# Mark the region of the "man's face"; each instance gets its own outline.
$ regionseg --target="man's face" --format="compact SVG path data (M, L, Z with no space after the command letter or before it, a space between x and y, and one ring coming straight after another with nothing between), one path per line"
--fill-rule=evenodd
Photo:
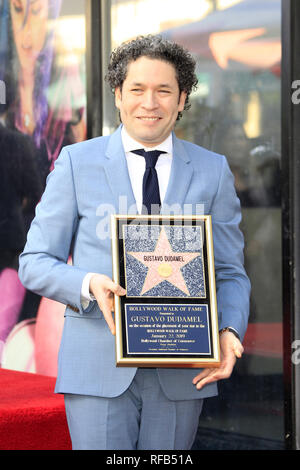
M123 83L122 89L117 88L115 92L115 100L117 108L120 110L121 120L130 136L145 146L152 147L160 143L166 139L173 129L179 112L183 111L186 97L186 92L179 92L179 88L174 67L170 63L157 59L153 59L143 56L138 59L129 63L126 78Z

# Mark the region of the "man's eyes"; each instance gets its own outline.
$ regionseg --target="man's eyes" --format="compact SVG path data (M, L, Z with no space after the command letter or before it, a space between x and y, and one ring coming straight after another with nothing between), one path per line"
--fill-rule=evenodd
M171 93L170 90L161 89L157 91L159 92L158 93L166 94L170 94ZM131 92L142 93L144 90L140 88L135 88L131 89Z

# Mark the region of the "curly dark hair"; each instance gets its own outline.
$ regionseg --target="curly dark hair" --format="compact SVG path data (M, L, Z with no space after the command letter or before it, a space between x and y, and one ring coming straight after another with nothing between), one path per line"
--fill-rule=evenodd
M119 87L121 89L127 74L127 68L130 62L134 61L141 57L147 57L153 59L159 59L168 62L174 66L180 93L184 91L187 95L185 103L184 110L190 109L189 97L190 93L196 88L198 82L195 73L196 62L190 53L181 46L164 38L159 35L148 35L146 36L140 36L133 40L123 43L112 52L110 58L107 75L105 77L113 92ZM179 111L177 121L183 115Z

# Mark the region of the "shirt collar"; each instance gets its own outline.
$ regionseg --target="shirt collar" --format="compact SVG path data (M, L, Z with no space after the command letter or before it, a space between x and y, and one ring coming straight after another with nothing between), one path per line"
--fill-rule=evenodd
M146 150L159 150L172 154L172 134L171 134L161 143L154 147L148 148L150 147L143 147L143 145L136 141L129 135L124 126L122 126L121 132L121 136L124 149L125 153L127 153L137 149L143 148Z

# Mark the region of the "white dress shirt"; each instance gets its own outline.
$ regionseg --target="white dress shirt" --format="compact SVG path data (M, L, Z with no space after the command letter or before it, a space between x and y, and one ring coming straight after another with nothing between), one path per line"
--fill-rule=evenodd
M154 147L148 148L143 146L132 138L127 132L123 125L121 132L121 136L126 158L131 184L137 207L138 213L141 213L142 205L142 195L143 178L146 166L144 157L133 153L132 150L143 149L147 151L152 150L160 150L166 152L166 153L160 155L155 166L157 172L161 202L163 202L165 197L170 175L172 159L172 134L169 135L165 141ZM83 308L87 308L90 301L95 300L93 296L90 294L89 285L91 277L94 273L88 273L84 278L81 291L81 300Z

